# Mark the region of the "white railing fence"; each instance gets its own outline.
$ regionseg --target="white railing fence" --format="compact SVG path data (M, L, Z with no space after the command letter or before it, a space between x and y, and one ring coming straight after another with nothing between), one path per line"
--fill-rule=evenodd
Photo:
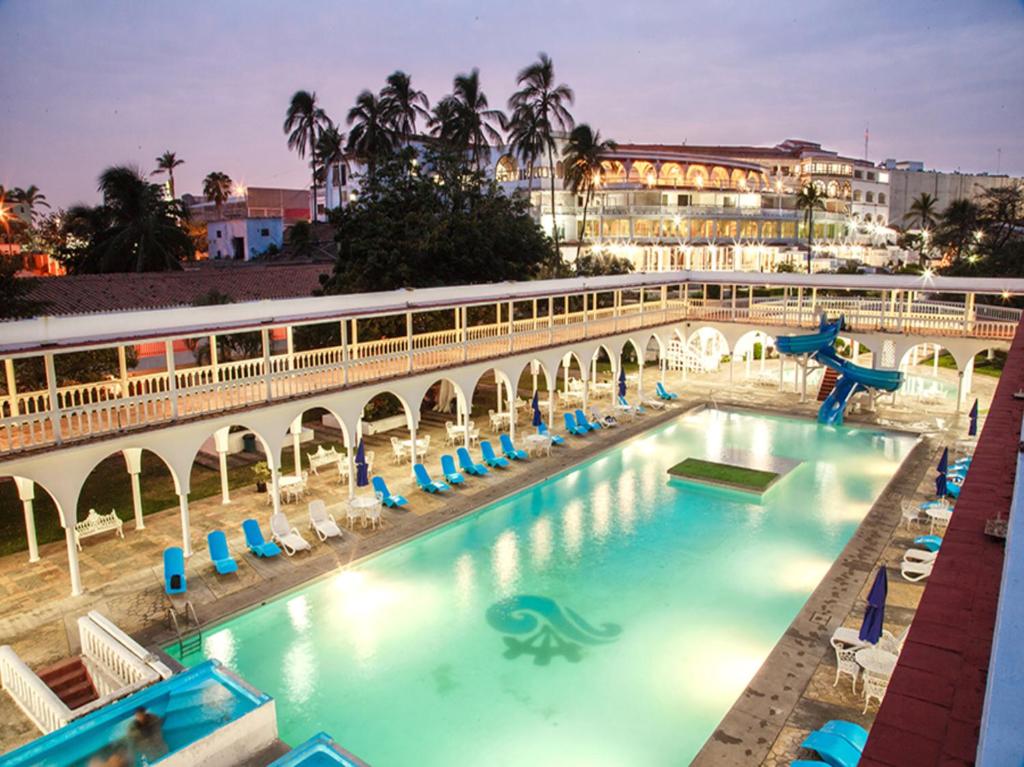
M60 728L73 719L72 711L60 699L20 658L9 645L0 646L0 683L16 703L41 732L48 733Z

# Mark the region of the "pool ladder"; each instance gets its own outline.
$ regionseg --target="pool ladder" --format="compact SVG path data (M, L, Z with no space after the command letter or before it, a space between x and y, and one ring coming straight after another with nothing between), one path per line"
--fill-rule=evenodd
M169 620L178 638L178 655L181 660L187 655L200 649L202 645L202 628L191 601L186 600L182 610L182 616L185 622L184 631L178 617L177 611L172 607L168 609Z

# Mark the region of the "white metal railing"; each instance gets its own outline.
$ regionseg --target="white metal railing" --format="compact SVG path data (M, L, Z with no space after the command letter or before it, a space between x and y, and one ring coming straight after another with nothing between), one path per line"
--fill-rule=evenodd
M261 358L222 362L176 369L172 379L165 371L56 388L56 408L51 409L49 391L22 392L0 399L0 456L32 448L185 419L353 385L597 337L680 321L704 320L802 328L815 326L819 312L845 316L848 329L864 332L881 331L1010 341L1022 314L1018 309L986 305L969 305L932 301L882 300L878 298L819 296L806 289L801 296L744 296L741 289L736 298L707 300L678 292L670 298L666 287L655 297L653 288L644 291L620 291L616 305L567 312L556 298L553 305L560 313L435 331L407 336L350 342L347 349L337 346Z
M9 645L0 646L0 683L12 698L38 729L45 733L52 732L67 724L73 717L71 710L21 659Z

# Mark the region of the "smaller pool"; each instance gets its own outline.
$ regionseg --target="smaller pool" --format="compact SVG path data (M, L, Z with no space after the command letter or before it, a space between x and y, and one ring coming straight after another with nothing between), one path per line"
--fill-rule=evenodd
M269 767L368 767L366 764L343 749L326 732L320 732L269 765Z
M215 660L206 662L87 715L0 758L0 767L84 767L92 757L105 752L125 741L134 712L140 706L163 718L163 738L168 746L167 756L207 736L223 725L239 718L269 701L270 697L252 689ZM163 758L146 762L140 753L135 756L135 765L159 763Z

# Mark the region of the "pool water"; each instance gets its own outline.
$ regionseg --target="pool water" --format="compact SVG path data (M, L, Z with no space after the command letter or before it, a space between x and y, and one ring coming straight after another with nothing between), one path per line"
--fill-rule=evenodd
M216 657L276 699L281 736L295 744L326 729L346 748L375 767L415 765L687 765L782 635L915 442L909 437L867 429L825 427L811 421L708 409L677 419L546 482L218 626L205 635L203 650L185 663ZM749 495L669 480L666 469L689 456L712 460L743 454L754 467L771 465L773 456L798 464L761 499Z

